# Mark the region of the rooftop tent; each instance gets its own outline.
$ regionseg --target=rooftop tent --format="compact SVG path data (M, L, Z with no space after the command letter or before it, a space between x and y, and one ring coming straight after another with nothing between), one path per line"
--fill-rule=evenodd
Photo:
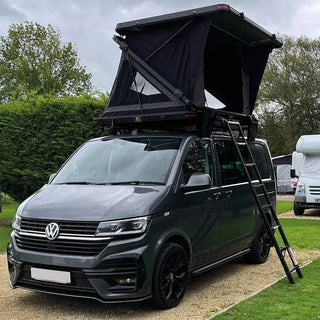
M224 104L224 111L245 115L252 115L260 83L269 54L273 48L277 48L282 45L274 36L254 23L243 15L227 5L215 5L207 7L118 24L116 28L118 35L114 38L121 48L122 52L118 73L113 86L107 107L102 116L96 119L98 123L109 124L171 120L178 121L182 119L186 120L194 118L207 109L205 90Z

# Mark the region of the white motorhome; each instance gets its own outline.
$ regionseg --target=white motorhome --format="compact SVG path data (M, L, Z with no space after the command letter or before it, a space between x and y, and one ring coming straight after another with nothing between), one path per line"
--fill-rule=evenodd
M291 175L293 177L298 177L298 180L296 188L294 204L294 211L295 215L303 215L305 209L312 208L320 208L320 135L305 135L300 137L297 143L296 147L296 151L303 154L303 157L300 174L298 176L294 169L292 170Z
M298 152L294 151L292 154L292 163L291 170L294 169L295 171L295 177L291 177L291 188L295 189L294 190L295 192L298 180L298 176L300 175L302 163L303 161L303 153Z

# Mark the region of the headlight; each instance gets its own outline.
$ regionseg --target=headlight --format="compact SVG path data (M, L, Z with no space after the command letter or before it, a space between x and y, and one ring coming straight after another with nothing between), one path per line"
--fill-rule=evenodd
M137 234L145 232L148 222L148 217L142 217L138 218L121 220L117 220L105 222L101 222L98 227L96 233L97 236L109 236L122 235Z
M20 230L21 226L21 217L16 213L14 216L12 223L12 228L16 230Z
M302 182L298 182L297 185L296 189L296 193L304 193L305 191L305 186Z

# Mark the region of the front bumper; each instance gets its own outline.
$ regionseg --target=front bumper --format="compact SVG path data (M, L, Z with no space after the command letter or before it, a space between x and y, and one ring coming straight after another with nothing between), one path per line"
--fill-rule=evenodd
M81 256L61 255L20 249L17 245L13 231L7 250L7 255L10 278L10 286L13 288L22 288L42 292L61 295L96 299L103 302L111 303L115 303L127 301L141 301L150 298L151 294L151 289L153 266L153 254L146 242L145 235L138 238L111 242L107 246L98 256ZM70 272L71 279L71 283L67 284L35 280L31 276L31 267L44 269Z
M305 209L313 209L320 208L320 202L316 202L316 200L310 197L299 195L295 195L294 201L298 207Z

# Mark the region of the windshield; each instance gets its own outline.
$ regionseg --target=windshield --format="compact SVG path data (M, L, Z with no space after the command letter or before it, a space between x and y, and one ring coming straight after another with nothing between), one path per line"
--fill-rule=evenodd
M168 173L180 145L181 140L172 138L116 138L118 139L89 141L80 148L61 169L53 180L53 184L159 184L165 184Z
M318 177L320 174L320 156L318 155L306 155L303 162L301 170L301 174L306 177Z

